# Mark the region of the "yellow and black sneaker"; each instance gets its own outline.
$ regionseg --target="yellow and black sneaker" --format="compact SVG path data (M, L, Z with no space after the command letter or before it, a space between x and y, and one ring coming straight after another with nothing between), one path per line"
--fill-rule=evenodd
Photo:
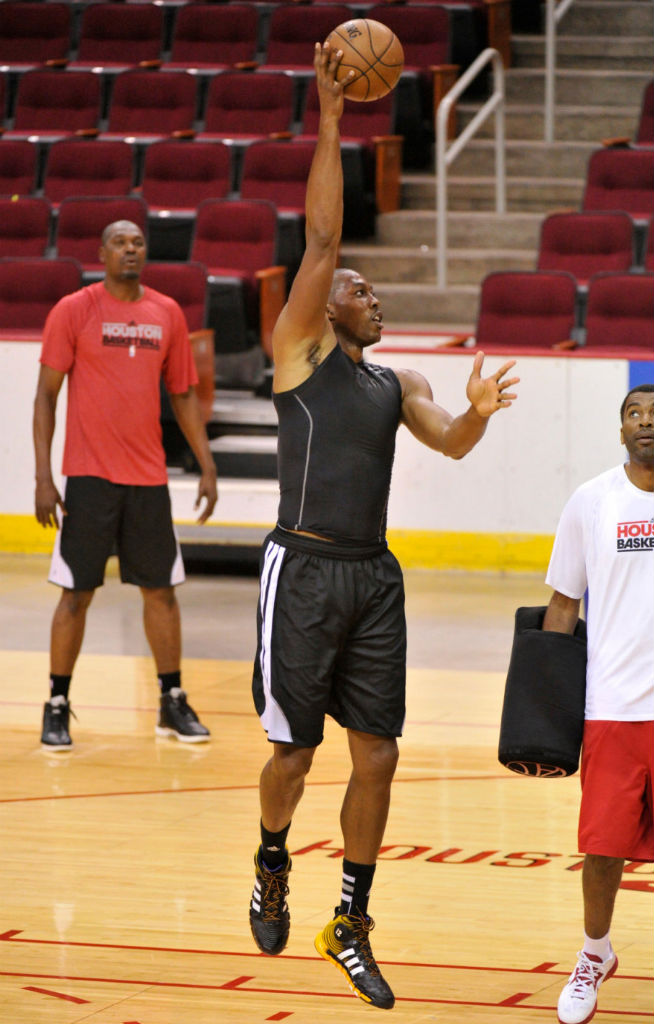
M255 883L251 898L249 915L252 934L256 944L261 951L270 955L277 955L282 952L287 943L290 929L290 916L286 899L289 891L288 879L292 861L288 858L286 864L272 872L260 859L260 848L255 854L254 860L255 868Z
M393 1007L395 999L392 991L383 977L375 960L370 946L369 933L375 925L372 918L361 915L342 915L336 907L334 919L316 936L315 947L322 957L336 966L346 977L355 994L365 1002L379 1008L388 1009Z

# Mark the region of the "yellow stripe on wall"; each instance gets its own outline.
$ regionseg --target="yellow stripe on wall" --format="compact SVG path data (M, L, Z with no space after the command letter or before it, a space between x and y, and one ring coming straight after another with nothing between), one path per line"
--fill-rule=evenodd
M388 530L389 546L404 568L453 569L488 571L546 572L554 539L551 535L441 532L406 530ZM7 552L34 553L51 553L54 542L54 529L43 529L33 517L21 515L0 515L0 550Z
M554 539L551 535L441 532L406 530L388 530L388 544L403 568L460 569L472 571L499 571L546 572Z

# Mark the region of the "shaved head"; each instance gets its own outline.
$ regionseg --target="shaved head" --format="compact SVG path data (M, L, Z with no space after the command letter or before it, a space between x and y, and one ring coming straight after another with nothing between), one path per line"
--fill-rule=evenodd
M357 272L347 268L340 268L334 271L328 302L333 302L336 295L342 285L353 278L359 278L360 276Z
M107 225L104 230L101 237L101 243L104 247L114 234L121 233L136 233L143 234L141 228L136 224L127 220L118 220Z

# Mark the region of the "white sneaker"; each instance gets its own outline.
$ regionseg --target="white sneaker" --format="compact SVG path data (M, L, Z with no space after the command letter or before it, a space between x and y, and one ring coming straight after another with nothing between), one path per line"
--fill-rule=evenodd
M618 967L618 960L613 950L607 960L601 961L599 957L580 951L578 955L578 963L561 993L558 1003L558 1019L561 1024L587 1024L595 1014L597 1007L597 993L602 982L612 977Z

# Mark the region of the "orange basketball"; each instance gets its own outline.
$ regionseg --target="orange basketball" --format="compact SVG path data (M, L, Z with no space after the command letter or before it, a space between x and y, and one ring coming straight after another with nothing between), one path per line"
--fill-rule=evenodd
M333 48L343 51L336 77L340 82L350 70L356 71L356 76L345 89L346 98L359 101L371 101L381 98L394 88L403 69L404 57L402 46L393 31L385 25L375 20L359 18L344 22L330 33L327 40Z

